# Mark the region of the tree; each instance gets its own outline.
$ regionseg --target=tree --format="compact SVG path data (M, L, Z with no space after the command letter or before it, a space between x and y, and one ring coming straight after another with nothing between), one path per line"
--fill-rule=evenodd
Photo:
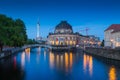
M0 53L2 50L3 45L1 41L0 42Z
M101 46L104 47L104 40L102 40Z
M20 46L24 45L27 41L26 28L24 22L20 19L13 20L13 19L4 15L1 15L0 13L0 40L2 44L3 47L3 45L12 46Z

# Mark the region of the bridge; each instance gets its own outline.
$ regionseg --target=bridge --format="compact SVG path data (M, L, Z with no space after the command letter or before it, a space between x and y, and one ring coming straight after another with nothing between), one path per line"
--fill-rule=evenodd
M6 48L2 50L4 51L0 52L0 59L11 55L20 51L22 51L26 49L26 48L30 48L41 47L45 47L51 49L52 47L48 45L44 44L34 44L30 45L25 45L22 47L18 47Z
M30 48L40 47L43 47L51 49L52 47L50 45L42 44L33 44L31 45L25 45L21 48L23 49Z

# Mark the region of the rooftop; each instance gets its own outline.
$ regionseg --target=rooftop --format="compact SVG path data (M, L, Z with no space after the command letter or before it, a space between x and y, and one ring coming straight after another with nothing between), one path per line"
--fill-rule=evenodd
M55 28L55 33L73 33L73 30L71 25L66 21L61 21Z
M114 31L111 33L119 32L120 30L120 24L112 24L112 25L108 27L105 31L112 30Z

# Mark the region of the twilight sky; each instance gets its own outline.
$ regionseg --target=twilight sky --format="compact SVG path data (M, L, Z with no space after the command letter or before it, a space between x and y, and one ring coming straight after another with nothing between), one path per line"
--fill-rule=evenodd
M87 26L89 29L88 35L94 35L100 37L102 40L104 37L104 30L109 26L112 24L119 24L120 22L120 0L0 0L0 14L4 14L15 19L18 18L22 19L25 23L27 29L27 33L29 38L35 38L36 36L36 27L38 19L39 17L40 21L40 34L42 37L46 37L47 36L49 32L54 31L54 27L62 20L67 20L73 27L74 32L78 32L78 31L83 34L85 34L85 32L80 30L84 30Z

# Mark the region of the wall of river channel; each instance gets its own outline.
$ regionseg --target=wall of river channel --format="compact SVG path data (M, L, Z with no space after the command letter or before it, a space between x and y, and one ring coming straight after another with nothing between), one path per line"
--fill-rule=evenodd
M111 59L116 60L120 60L120 50L111 49L97 48L93 48L87 47L85 50L86 53L91 54L93 55L102 57Z

